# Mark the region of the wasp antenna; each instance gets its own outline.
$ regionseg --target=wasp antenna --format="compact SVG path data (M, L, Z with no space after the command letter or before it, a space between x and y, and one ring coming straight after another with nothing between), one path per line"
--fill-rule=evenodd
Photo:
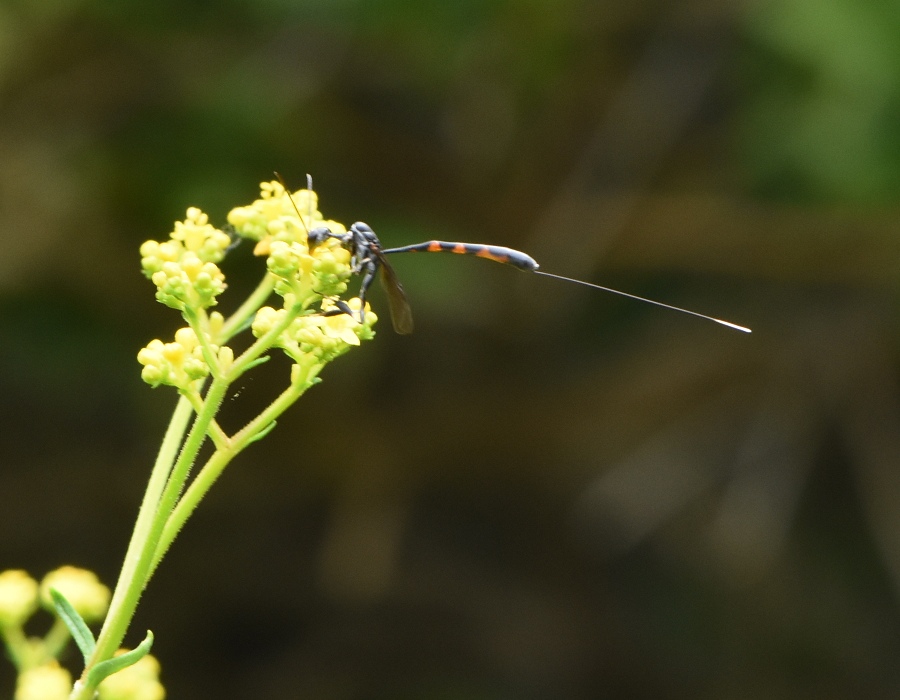
M309 230L304 222L303 217L298 208L284 179L279 172L275 171L274 174L283 187L294 209L298 216L298 218L305 231L309 234ZM309 175L307 175L308 183L311 184L311 179Z
M306 177L307 179L307 189L309 193L307 197L308 207L308 215L311 225L314 220L313 213L313 201L312 197L313 187L313 180L311 174L307 173Z
M597 284L538 270L532 270L536 274L574 283L654 305L660 307L690 315L717 323L726 327L746 333L752 333L751 329L734 323L686 309L618 290L602 286Z

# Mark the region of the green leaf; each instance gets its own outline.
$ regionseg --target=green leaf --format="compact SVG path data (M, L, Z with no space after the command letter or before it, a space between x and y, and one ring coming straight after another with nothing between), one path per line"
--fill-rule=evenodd
M254 321L255 315L251 315L245 320L242 323L230 336L233 337L242 333L251 327Z
M262 439L270 433L276 426L277 422L273 420L268 425L263 428L255 435L250 438L247 443L248 445L252 443Z
M264 355L249 363L245 367L243 371L247 371L270 360L270 356Z
M50 592L57 614L66 625L84 658L86 663L94 650L96 643L92 633L80 615L63 595L54 588L50 588Z
M132 650L99 663L88 671L86 682L88 686L95 688L107 677L134 664L150 652L154 638L152 632L148 630L146 638L139 646Z

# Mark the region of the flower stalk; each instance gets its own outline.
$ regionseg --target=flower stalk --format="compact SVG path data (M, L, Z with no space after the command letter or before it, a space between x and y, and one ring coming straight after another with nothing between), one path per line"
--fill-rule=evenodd
M152 386L170 385L181 394L152 470L106 619L82 674L69 696L70 700L88 700L108 685L95 670L111 663L125 637L143 592L178 533L227 466L247 447L273 429L276 419L313 385L326 364L373 335L376 315L366 308L363 322L359 299L346 300L335 306L353 273L349 252L334 238L311 246L306 235L311 228L326 226L337 234L346 230L340 223L322 218L315 192L303 189L291 195L277 181L261 185L261 197L249 206L235 208L228 216L231 235L212 226L200 209L190 208L184 221L177 222L167 241L148 241L141 246L143 271L156 287L156 300L180 312L187 325L176 332L173 343L153 339L138 355L143 379ZM259 414L233 435L226 434L214 419L233 382L262 362L273 348L282 349L294 362L288 387ZM218 265L233 246L233 235L255 241L255 254L266 259L266 270L257 287L228 319L212 309L226 288L225 277ZM249 328L256 339L236 358L227 342ZM199 452L209 438L215 451L191 479ZM266 305L274 294L281 298L280 309ZM117 670L109 679L127 671Z

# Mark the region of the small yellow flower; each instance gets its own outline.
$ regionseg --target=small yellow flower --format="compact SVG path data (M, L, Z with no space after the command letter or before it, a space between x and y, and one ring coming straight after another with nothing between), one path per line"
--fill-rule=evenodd
M194 253L186 253L180 262L163 262L161 267L150 275L150 279L158 287L157 298L171 308L181 309L185 307L197 309L210 307L216 303L216 297L226 290L225 278L218 266L211 262L204 263Z
M240 235L258 242L255 254L263 256L268 255L272 240L306 243L306 235L312 229L323 226L330 226L337 233L342 233L345 229L338 223L325 220L318 208L318 198L315 191L304 189L289 194L278 181L260 183L261 197L248 206L233 208L228 215L228 221Z
M164 343L156 338L138 352L137 359L144 366L142 377L146 382L155 387L161 384L171 385L185 390L196 380L205 378L209 373L209 368L196 334L190 327L184 327L176 331L174 343ZM224 371L233 363L234 357L233 352L229 347L210 344L210 348L219 360L219 368Z
M163 242L147 241L140 248L142 268L145 274L158 288L157 299L166 305L180 310L184 308L208 308L216 303L216 297L225 290L224 276L216 264L222 260L231 241L229 235L210 225L206 214L196 208L188 208L186 219L182 222L177 222L169 240Z
M175 342L184 348L189 353L199 346L199 342L193 329L189 327L184 327L177 330L174 336Z
M219 364L220 370L224 372L228 370L234 362L234 351L228 346L223 346L218 349L217 357Z
M285 278L289 278L295 275L300 271L311 271L315 261L310 255L306 246L298 242L289 242L281 240L271 240L269 244L269 251L267 261L267 268L274 275Z
M358 320L359 300L355 298L355 309L353 304L349 307L358 314L352 315L344 313L328 316L318 316L318 324L324 336L333 339L339 339L348 344L356 346L360 345L360 340L355 330L361 325ZM333 303L323 302L322 311L327 311L334 307Z
M159 680L160 664L153 656L148 654L132 665L106 678L100 685L98 689L98 700L164 700L166 692ZM128 651L122 649L116 652L116 656Z
M266 334L279 321L279 317L287 312L283 310L279 311L271 307L261 307L257 312L251 327L255 337L260 337Z
M217 338L221 332L225 324L225 320L222 314L216 311L211 311L208 316L210 337L213 339Z
M168 382L170 371L169 363L165 356L165 345L160 339L154 339L145 347L140 350L137 356L138 362L144 366L141 376L147 383L154 387L160 384Z
M339 245L332 244L331 246L322 245L315 247L312 252L317 261L316 271L322 274L326 274L339 275L344 273L343 268L349 267L350 263L351 255L350 251Z
M172 241L180 241L186 250L195 253L203 262L219 262L222 258L231 241L230 237L225 233L209 224L207 215L198 208L190 207L186 213L186 219L182 222L176 222L174 230L170 235Z
M110 590L100 582L95 574L88 570L70 566L64 566L47 574L40 583L40 596L42 605L49 611L55 610L49 590L53 587L62 594L86 622L100 621L105 615L110 601Z
M72 679L70 673L64 668L60 667L56 661L51 661L46 664L25 670L19 675L13 700L65 700L69 695L72 688Z
M0 627L21 625L32 615L37 608L38 602L38 583L23 570L8 570L0 573Z

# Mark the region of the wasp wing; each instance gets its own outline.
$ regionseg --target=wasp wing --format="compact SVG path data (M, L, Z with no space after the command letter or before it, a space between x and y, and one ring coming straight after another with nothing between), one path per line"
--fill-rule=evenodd
M412 333L414 325L411 308L401 284L393 269L384 257L380 255L380 274L381 284L387 295L393 326L396 333L403 335Z

